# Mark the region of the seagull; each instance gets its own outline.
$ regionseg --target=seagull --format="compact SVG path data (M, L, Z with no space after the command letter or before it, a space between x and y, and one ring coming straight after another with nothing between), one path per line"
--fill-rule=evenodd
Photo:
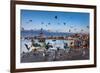
M32 22L31 18L29 21L30 22Z
M50 23L47 24L50 25Z
M86 27L89 28L89 26Z
M44 24L42 21L41 24Z
M56 19L59 17L55 16L55 20Z
M58 24L60 24L59 22Z
M27 44L24 44L28 51L30 50L30 46L29 48Z
M65 25L66 25L65 21L64 24Z

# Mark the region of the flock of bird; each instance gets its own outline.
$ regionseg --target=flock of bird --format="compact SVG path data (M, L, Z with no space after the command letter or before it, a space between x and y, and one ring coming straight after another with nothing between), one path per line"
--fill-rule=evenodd
M76 28L72 25L70 25L69 33L70 31L71 33L71 29L74 28L74 32L75 31L78 29ZM41 24L46 26L47 27L50 25L52 24L49 22L46 24L43 22L41 22ZM32 19L28 19L30 20L26 23L30 23L34 21ZM60 18L56 15L57 16L54 16L55 21L56 20ZM63 25L66 26L67 26L66 22L63 22ZM85 30L81 29L80 31L83 32ZM89 26L86 26L87 29L89 29ZM59 25L60 25L60 23L56 23Z

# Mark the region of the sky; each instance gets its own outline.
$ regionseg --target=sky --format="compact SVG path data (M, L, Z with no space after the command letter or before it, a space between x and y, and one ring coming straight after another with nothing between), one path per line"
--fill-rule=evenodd
M68 31L73 32L89 32L89 17L90 17L89 13L84 13L80 12L82 13L76 12L64 12L48 11L44 11L28 10L21 10L21 28L24 28L26 30L38 30L42 28L42 29L55 32L70 32Z

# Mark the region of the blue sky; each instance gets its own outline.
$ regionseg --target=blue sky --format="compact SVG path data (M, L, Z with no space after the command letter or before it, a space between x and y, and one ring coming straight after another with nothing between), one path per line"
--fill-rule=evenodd
M22 27L26 30L38 30L42 28L46 30L52 31L56 32L54 31L63 32L69 32L70 29L72 33L73 32L83 32L83 31L80 30L84 30L84 32L88 32L89 32L89 29L88 30L87 26L89 27L89 13L84 13L80 12L82 13L76 12L63 12L47 11L43 11L27 10L21 10L21 27Z

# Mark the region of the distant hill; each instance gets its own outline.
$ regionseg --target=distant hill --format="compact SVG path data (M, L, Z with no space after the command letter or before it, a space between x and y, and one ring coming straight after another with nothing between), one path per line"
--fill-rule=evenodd
M46 30L42 30L42 33L46 36L68 36L72 34L74 33L62 32L54 32ZM41 30L23 30L22 29L21 34L23 37L26 36L38 36L40 34Z

